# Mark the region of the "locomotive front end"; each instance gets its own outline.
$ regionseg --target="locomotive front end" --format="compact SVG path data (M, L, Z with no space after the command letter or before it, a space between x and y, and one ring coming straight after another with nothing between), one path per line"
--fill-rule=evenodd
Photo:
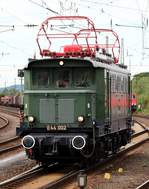
M72 161L82 157L80 151L90 146L92 135L92 127L95 116L96 108L95 109L96 97L94 82L94 73L95 71L90 62L86 62L84 67L79 59L73 60L67 59L63 59L64 65L59 64L62 60L53 60L31 61L26 69L24 69L25 84L24 95L24 121L18 129L18 135L24 136L22 140L22 144L30 158L42 161L47 161L50 159L51 161L60 160Z

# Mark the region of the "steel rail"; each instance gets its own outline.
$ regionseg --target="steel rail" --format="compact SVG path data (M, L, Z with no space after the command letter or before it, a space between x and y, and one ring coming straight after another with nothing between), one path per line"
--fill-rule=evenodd
M4 128L9 124L9 120L4 117L0 115L0 119L1 119L6 123L4 125L0 126L0 129Z
M132 137L132 139L144 134L145 133L149 132L147 131L149 130L144 130L133 134Z
M136 189L148 189L149 187L149 180L146 181L142 184L137 187Z
M2 154L16 149L21 147L21 143L10 146L10 145L7 147L2 147L12 142L17 142L18 139L19 141L19 137L16 136L16 137L11 138L7 140L0 142L0 155L2 155Z
M7 107L8 108L4 107L4 109L1 105L0 110L2 112L16 117L19 117L19 114L16 110L18 109L11 110L13 109L10 109ZM14 112L14 110L15 110L15 111Z
M133 116L134 118L137 117L149 119L149 115L142 115L134 114Z
M18 136L16 136L12 138L7 139L9 140L4 140L0 142L0 146L7 143L20 139Z
M141 126L142 128L147 130L148 128L147 129L144 123L143 125L140 121L134 120L132 120ZM147 118L145 119L149 119L149 118Z
M23 145L20 144L18 144L16 145L2 149L0 149L0 155L2 155L4 153L12 151L17 149L21 147Z
M43 166L36 166L31 169L27 171L13 177L4 181L0 182L0 187L4 187L10 184L12 184L16 182L24 180L30 178L34 176L40 172L43 171Z
M69 178L69 180L75 177L80 171L81 170L75 170L70 172L58 179L43 186L38 188L39 189L54 189L58 187L62 184L63 184L68 181Z
M5 180L1 182L0 183L0 188L3 187L7 187L9 185L14 184L18 182L23 182L25 180L33 178L35 176L36 176L41 173L44 172L45 168L45 167L41 165L38 165L29 170L24 172L9 179ZM53 168L53 167L58 165L58 163L54 163L52 164L51 164L47 167L49 168Z

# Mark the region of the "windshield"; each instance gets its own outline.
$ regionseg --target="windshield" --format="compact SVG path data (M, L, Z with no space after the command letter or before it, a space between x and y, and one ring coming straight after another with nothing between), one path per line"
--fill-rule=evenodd
M60 68L62 69L54 68L50 68L48 69L39 69L33 70L32 75L32 84L33 88L72 88L70 87L77 88L81 88L90 87L92 84L93 86L94 78L94 70L90 68Z
M75 87L89 87L92 83L92 78L91 73L89 69L85 70L87 69L82 69L78 70L75 70L74 73L74 83Z

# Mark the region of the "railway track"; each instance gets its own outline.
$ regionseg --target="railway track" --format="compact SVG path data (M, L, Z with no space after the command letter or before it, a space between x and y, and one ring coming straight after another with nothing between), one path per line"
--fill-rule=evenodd
M0 155L4 155L3 154L8 152L11 151L15 150L21 147L21 145L20 138L16 136L13 137L11 136L12 137L6 140L5 140L3 136L3 138L0 142ZM0 112L4 113L5 114L10 114L15 117L18 117L18 112L16 111L19 111L15 108L6 107L0 106ZM7 116L3 117L5 116L0 116L0 119L4 120L3 121L3 125L2 127L2 123L0 129L7 127L5 126L10 126L9 124L11 124L11 122L9 123L9 120L5 117ZM7 132L8 134L9 129L9 127L6 131L4 130L3 132ZM10 127L10 129L13 129L13 126L12 128Z
M0 129L5 128L9 123L8 119L7 119L1 115L0 116Z
M22 147L21 146L20 138L16 136L16 137L11 138L7 140L0 142L0 155L5 154L3 153L9 152L15 150Z
M138 114L134 114L135 115L132 117L136 118L134 117L138 118L137 117L148 119L149 119L149 115L144 115Z
M0 183L0 188L6 188L4 187L8 188L9 186L10 185L11 185L18 182L23 182L25 180L34 176L36 176L36 174L38 174L43 171L43 167L42 166L38 166L33 168L32 169L22 173L16 176L11 178L12 179L9 179Z
M62 166L61 169L58 163L57 163L49 165L45 170L45 167L41 166L38 166L30 170L23 173L12 178L7 180L0 183L0 188L16 188L22 184L23 184L24 187L25 185L24 183L29 181L33 179L38 179L38 177L42 177L45 173L45 171L47 175L51 175L51 179L50 177L49 180L51 180L51 182L40 187L39 185L38 188L40 188L55 187L58 182L64 182L65 178L72 177L73 174L76 174L76 171L72 170L74 168L65 168L65 170L64 171ZM54 180L56 179L52 178L53 177L57 177L58 179ZM64 174L66 176L61 176Z
M137 189L149 189L149 180L146 181L136 188Z
M98 169L101 165L103 168L104 164L106 164L111 162L115 159L132 150L136 148L148 140L149 140L148 134L149 130L144 127L141 127L145 129L144 130L134 134L132 137L132 143L128 145L124 148L118 153L114 155L109 157L105 160L103 160L99 162L94 165L87 167L89 168L84 168L85 171L88 172L92 170L96 167L96 169L98 165ZM52 176L56 174L53 171L52 174L48 176L48 180L50 180L49 182L37 187L39 189L46 189L57 188L59 187L69 180L70 182L70 179L74 179L78 173L81 171L78 169L72 171L72 166L71 169L67 170L64 174L60 169L60 174L58 170L57 174L60 176ZM13 186L12 184L13 182L16 189L19 182L20 184L20 176L18 176L14 178L8 181L7 181L0 183L0 187L3 188L9 184L11 186L10 188L14 188L12 186ZM22 174L21 183L23 183L23 187L25 184L26 177L28 178L27 180L27 184L29 184L31 182L29 181L31 178L32 182L36 182L37 178L37 171L36 174L32 174L32 180L29 172L29 175L26 174L28 173ZM42 171L40 172L39 170L38 176L41 177L41 173L43 173ZM147 136L140 137L145 134ZM51 178L55 177L55 179L54 180ZM27 188L29 188L29 185L27 185ZM9 187L7 187L5 188L9 188ZM136 139L137 137L137 141ZM45 171L44 172L45 174ZM48 172L47 173L48 175ZM46 178L46 175L45 176Z
M142 131L138 132L136 132L132 135L132 139L135 141L136 139L137 141L140 136L141 138L144 137L144 138L147 137L149 137L149 128L141 122L136 120L133 121L142 127Z
M135 120L140 122L148 128L149 128L149 116L139 115L135 115L134 118Z
M149 189L149 180L147 180L144 182L135 189ZM142 118L148 120L149 120L149 116L141 115L137 115L133 116L137 119L138 118ZM146 128L146 130L149 130L149 124L148 127L145 127L145 125L141 123L139 122L141 121L135 120L134 121L139 124L144 128Z
M16 108L4 106L0 106L0 112L1 112L11 115L15 117L19 117L19 108Z

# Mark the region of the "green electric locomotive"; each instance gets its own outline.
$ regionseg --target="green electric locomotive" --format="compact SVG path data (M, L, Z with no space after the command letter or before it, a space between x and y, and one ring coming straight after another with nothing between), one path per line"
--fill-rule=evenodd
M131 135L131 120L130 101L131 97L130 82L130 74L124 65L118 64L119 52L120 47L117 34L111 30L103 29L96 29L92 21L86 17L80 16L63 16L59 17L50 17L42 24L37 37L37 41L42 58L38 58L30 59L28 65L20 72L22 77L24 74L24 110L22 110L24 115L21 120L20 125L17 129L17 135L22 137L22 144L29 158L34 159L42 163L57 162L61 162L65 163L72 162L78 162L84 159L99 159L116 152L130 141ZM78 21L79 25L83 21L87 22L86 27L76 32L70 30L79 27L73 27ZM61 51L55 51L51 50L52 39L59 41L53 45L57 46L59 43ZM47 40L49 44L48 48L42 48L39 41L43 38ZM61 31L69 27L68 32ZM63 40L67 45L60 45ZM104 40L100 40L100 36L104 36ZM112 37L108 38L109 33ZM69 39L72 42L68 44ZM64 23L64 27L60 26ZM59 31L56 27L60 27ZM48 26L51 27L48 31ZM59 20L61 24L57 23Z

